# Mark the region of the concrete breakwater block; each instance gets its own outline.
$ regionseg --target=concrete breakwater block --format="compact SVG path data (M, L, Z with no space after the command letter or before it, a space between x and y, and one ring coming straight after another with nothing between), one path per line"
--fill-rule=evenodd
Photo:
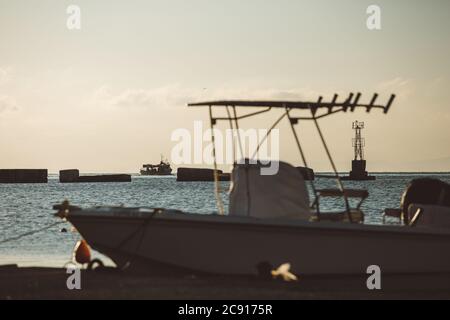
M61 183L84 183L107 182L131 182L131 175L127 174L123 174L101 175L93 175L79 176L79 169L70 169L66 170L60 170L59 179Z
M214 181L214 169L198 168L178 168L177 173L177 181ZM230 181L230 173L225 173L221 170L217 170L219 177L219 181Z
M131 175L127 174L113 174L111 175L99 175L85 176L81 176L79 177L77 182L131 182Z
M48 183L48 169L0 169L0 183Z
M65 170L60 170L59 173L59 181L64 183L77 182L77 181L79 177L79 170L77 169L69 169Z
M196 168L178 168L177 173L177 181L214 181L214 169ZM314 180L314 172L312 169L303 167L297 167L298 170L302 175L305 180ZM230 173L225 173L221 170L217 170L219 177L219 181L230 181L231 177Z

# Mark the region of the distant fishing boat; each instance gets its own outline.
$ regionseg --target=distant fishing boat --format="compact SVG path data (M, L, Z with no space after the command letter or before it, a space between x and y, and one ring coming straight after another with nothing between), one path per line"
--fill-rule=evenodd
M384 273L425 273L450 272L450 227L450 187L438 181L424 181L410 185L405 191L400 209L385 210L385 215L402 218L403 225L365 225L361 203L369 196L368 190L344 189L317 120L339 112L353 112L357 107L367 110L380 109L387 113L394 99L393 94L386 105L375 105L376 93L368 104L359 103L360 94L351 94L342 102L337 102L337 95L330 101L323 101L321 96L317 102L301 101L211 101L192 104L188 106L206 106L209 110L211 128L220 120L235 124L233 128L239 128L237 121L273 110L283 111L282 117L277 119L273 127L284 117L288 120L304 165L308 167L305 155L295 125L304 120L312 120L335 174L326 177L337 180L337 189L317 189L314 181L310 179L312 195L310 199L305 180L295 167L284 162L279 162L279 172L274 175L261 175L261 164L243 163L234 165L227 215L224 211L217 174L215 176L215 189L218 214L194 214L180 211L157 208L98 207L83 209L64 203L55 207L58 216L71 222L91 247L109 256L120 269L143 263L146 268L159 267L170 268L215 274L268 274L270 269L285 263L290 263L293 274L365 274L370 265L378 265ZM320 206L324 197L341 198L343 209L336 206L332 212L324 212ZM227 108L229 117L214 117L212 107ZM237 107L253 112L240 115L235 112ZM308 115L293 115L302 111ZM348 199L359 198L357 202Z
M167 159L165 161L161 156L161 160L160 163L156 165L150 164L145 164L143 165L143 169L140 170L140 174L146 176L160 176L171 175L172 171L170 164Z

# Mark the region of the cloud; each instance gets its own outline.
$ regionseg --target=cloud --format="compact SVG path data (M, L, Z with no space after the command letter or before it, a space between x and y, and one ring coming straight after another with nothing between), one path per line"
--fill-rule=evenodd
M377 89L380 93L385 94L390 94L394 93L398 98L403 100L409 98L414 92L414 83L412 79L406 79L401 77L398 77L382 82L378 84Z
M0 113L2 113L8 111L17 111L18 107L16 99L8 95L7 95L0 93ZM10 68L0 68L0 86L4 85L10 81Z
M206 89L202 94L202 99L208 99L206 100L215 99L250 99L273 100L295 100L316 99L319 95L318 93L308 88L289 89L267 88L248 88L243 87L239 88L233 87L220 87L216 88Z
M10 71L9 73L10 68L0 68L0 86L6 84L10 79Z
M290 100L317 99L318 93L310 89L276 89L270 88L260 89L229 87L203 88L193 88L183 87L179 85L172 85L149 89L127 89L121 92L115 93L107 86L102 86L94 93L93 98L95 104L107 105L111 107L128 108L136 107L143 108L162 108L184 106L188 103L203 100L240 99L259 99Z
M16 111L18 110L18 106L16 100L12 97L0 94L0 112L11 111Z
M158 107L177 106L181 104L185 104L187 99L190 99L193 91L181 88L177 86L167 86L150 89L127 89L118 93L113 93L111 89L107 86L103 86L94 93L94 101L101 104L105 104L109 106L125 108L137 107L154 108Z

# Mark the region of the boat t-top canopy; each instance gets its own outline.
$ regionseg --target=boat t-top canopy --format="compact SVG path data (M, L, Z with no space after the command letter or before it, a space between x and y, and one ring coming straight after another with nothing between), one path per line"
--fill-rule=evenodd
M372 108L382 109L384 113L388 112L392 103L395 98L394 94L391 95L388 101L385 105L379 104L375 104L379 94L375 93L369 103L360 103L361 93L354 94L350 93L346 99L338 103L338 94L334 95L332 100L324 102L323 97L319 97L317 102L307 101L295 101L273 100L220 100L190 103L187 105L191 107L202 106L214 107L212 106L233 107L262 107L269 108L267 111L272 108L295 109L309 109L315 118L319 118L333 113L342 111L346 112L349 111L353 112L357 108L365 108L367 112L370 112ZM320 109L326 109L326 112L316 116L316 112Z
M344 188L320 127L318 121L319 119L338 112L352 112L356 109L362 108L369 112L373 109L381 109L384 113L388 112L395 98L395 94L392 94L385 105L376 103L378 96L376 92L368 103L360 103L361 93L350 93L347 97L338 102L338 94L335 94L331 100L325 101L321 95L316 102L306 101L261 100L221 100L189 103L188 107L199 107L204 106L209 108L209 113L211 128L212 130L218 121L228 121L232 130L236 129L239 146L242 156L244 154L239 131L239 120L268 112L273 108L284 110L283 114L275 121L257 147L254 154L250 159L254 159L257 155L261 145L268 135L280 122L284 118L288 119L290 126L304 166L309 168L306 157L300 142L300 137L297 133L294 126L298 124L300 120L312 120L314 123L332 168L334 175L329 177L336 179L338 187L337 194L341 195L344 199L349 221L352 221L348 199L348 193ZM220 191L218 181L214 133L211 129L215 173L214 177L216 189L216 198L220 214L223 213L223 204L219 194ZM312 179L307 179L310 181L313 193L316 197L314 203L317 209L318 216L320 214L318 196L320 195L320 191L316 189ZM236 108L245 108L258 107L263 109L242 115L238 115ZM227 116L215 116L213 113L213 107L224 107L227 112ZM309 111L310 115L306 116L293 116L290 112L296 110Z

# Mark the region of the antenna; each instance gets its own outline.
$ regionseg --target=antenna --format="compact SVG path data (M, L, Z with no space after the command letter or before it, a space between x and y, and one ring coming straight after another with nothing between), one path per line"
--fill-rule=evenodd
M354 121L351 128L355 130L355 138L353 138L352 145L354 148L354 160L364 160L364 156L363 149L365 145L365 141L362 137L361 135L361 131L364 127L364 122L362 122Z

